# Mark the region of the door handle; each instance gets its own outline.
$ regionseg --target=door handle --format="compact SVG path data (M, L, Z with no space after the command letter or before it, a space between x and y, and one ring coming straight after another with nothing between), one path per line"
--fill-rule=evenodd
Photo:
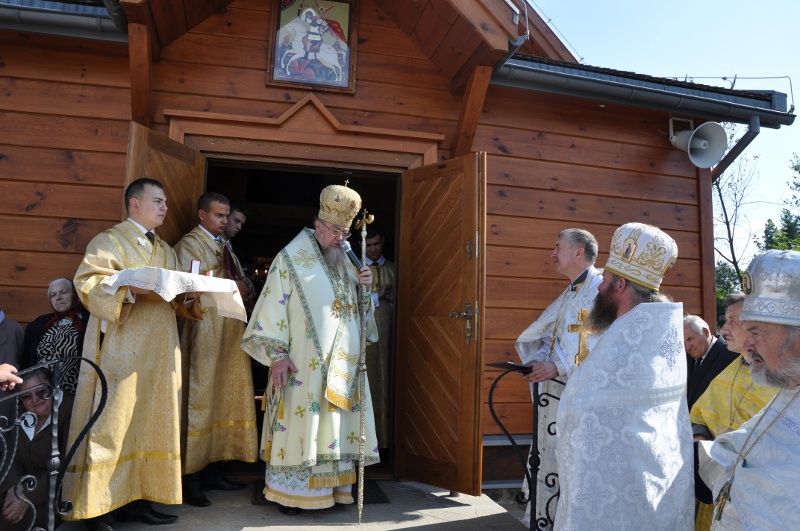
M472 322L473 314L471 302L467 302L466 311L462 312L454 311L449 314L449 318L460 318L466 320L466 343L470 344L471 340L472 330Z

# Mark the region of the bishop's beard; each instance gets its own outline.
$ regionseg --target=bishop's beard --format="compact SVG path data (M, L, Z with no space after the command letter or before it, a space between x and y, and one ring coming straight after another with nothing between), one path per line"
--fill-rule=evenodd
M337 273L346 265L344 252L341 248L332 246L328 247L321 247L323 258L331 271Z
M595 333L601 333L607 330L617 318L618 304L616 300L609 296L607 291L602 291L597 294L590 315L589 322Z

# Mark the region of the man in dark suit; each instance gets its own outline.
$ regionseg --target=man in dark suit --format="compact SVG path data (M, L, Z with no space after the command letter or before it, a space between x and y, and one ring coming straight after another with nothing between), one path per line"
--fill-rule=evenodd
M688 373L687 382L687 400L690 411L695 401L703 394L713 379L733 361L737 358L738 354L728 350L726 342L721 338L716 337L711 334L709 325L697 315L686 315L684 319L684 343L687 356Z

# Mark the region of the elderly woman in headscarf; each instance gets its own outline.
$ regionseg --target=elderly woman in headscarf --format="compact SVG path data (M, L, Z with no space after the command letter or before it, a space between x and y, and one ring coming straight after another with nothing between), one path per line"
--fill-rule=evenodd
M68 356L81 356L85 331L90 313L84 309L78 297L73 283L69 279L61 278L51 282L48 288L48 295L53 312L38 317L28 325L25 334L21 367L26 368L42 363L52 362ZM76 358L62 363L60 384L61 388L72 395L76 392L80 363Z
M73 396L63 393L61 397L55 396L52 384L52 374L47 368L39 368L22 375L23 383L18 386L20 403L27 413L18 429L16 451L13 462L7 476L0 487L0 529L12 531L28 529L33 519L28 506L19 496L24 496L33 503L36 510L35 526L46 529L48 525L50 472L48 468L52 452L52 435L53 431L52 414L54 406L58 402L58 436L59 448L63 467L72 406ZM36 486L31 492L19 484L21 477L32 475L36 480ZM56 514L56 526L61 521Z

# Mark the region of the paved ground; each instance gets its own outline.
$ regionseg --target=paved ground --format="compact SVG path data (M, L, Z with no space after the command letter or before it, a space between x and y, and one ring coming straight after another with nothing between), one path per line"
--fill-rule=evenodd
M279 512L275 504L254 505L250 490L229 492L212 491L207 494L213 506L206 508L196 508L188 506L156 506L163 512L180 515L175 524L153 528L165 531L228 531L285 530L298 531L322 528L326 531L361 529L372 531L407 529L467 531L520 531L527 528L519 520L523 514L515 503L500 505L485 494L478 497L464 495L450 496L448 491L413 482L376 481L390 503L365 504L362 515L362 525L358 525L357 505L345 506L338 505L330 509L317 511L306 511L296 516L286 516ZM113 526L116 531L141 531L152 527L139 523L118 523ZM59 527L59 531L83 531L82 523L68 522Z

